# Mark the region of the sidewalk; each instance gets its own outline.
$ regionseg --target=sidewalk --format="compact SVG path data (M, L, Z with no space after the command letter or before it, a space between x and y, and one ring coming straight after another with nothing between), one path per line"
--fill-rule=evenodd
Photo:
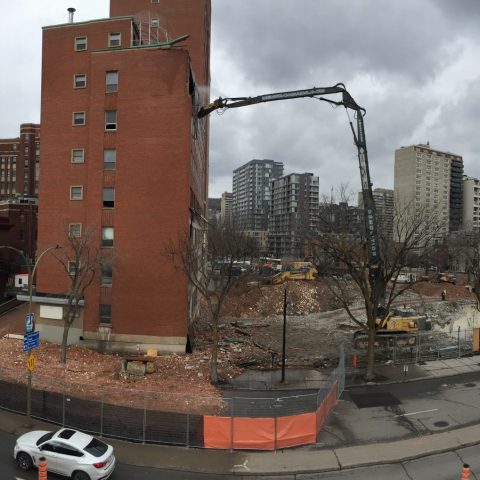
M480 443L480 424L431 435L392 442L326 449L311 446L274 452L229 451L165 446L147 445L107 439L114 447L118 462L125 464L174 470L198 472L210 474L259 475L272 475L311 474L369 465L395 463L452 450ZM380 384L419 380L431 377L445 377L467 372L480 371L480 356L458 359L433 361L425 365L410 365L406 376L402 366L379 366L375 371L386 380ZM24 426L25 417L0 410L0 429L18 436L28 430ZM57 428L34 419L32 429L52 429Z

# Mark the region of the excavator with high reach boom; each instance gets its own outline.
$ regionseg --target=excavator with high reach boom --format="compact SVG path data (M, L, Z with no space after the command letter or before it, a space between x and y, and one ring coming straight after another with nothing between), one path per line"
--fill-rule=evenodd
M376 299L381 297L378 291L380 287L378 280L383 277L383 263L380 251L380 243L377 228L377 222L371 181L370 176L364 125L364 117L366 110L359 106L347 90L343 83L328 87L315 87L307 89L273 93L249 97L218 98L206 106L200 108L197 113L197 118L202 118L217 110L222 110L236 108L269 102L301 98L312 98L351 110L355 113L357 128L349 121L357 151L360 172L364 209L364 218L369 270L369 279L372 291L376 293ZM384 336L380 334L384 327L380 327L384 322L377 322L377 340L382 344ZM409 335L409 331L388 329L388 334L396 334ZM356 343L360 344L363 336L368 335L363 331L355 333ZM335 100L324 98L324 95L335 95L340 95L341 99Z

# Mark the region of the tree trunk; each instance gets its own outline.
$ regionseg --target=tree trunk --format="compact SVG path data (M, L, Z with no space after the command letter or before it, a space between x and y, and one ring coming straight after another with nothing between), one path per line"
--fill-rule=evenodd
M213 384L218 383L218 371L217 367L218 349L218 314L214 314L212 319L213 327L213 342L211 356L210 375L210 379Z
M67 356L67 347L70 324L69 324L67 320L64 324L64 328L63 333L62 342L60 354L60 362L64 364L66 364Z
M374 379L375 375L374 373L375 353L375 344L374 346L375 338L375 328L369 328L368 335L367 363L367 372L366 370L365 380L369 381Z

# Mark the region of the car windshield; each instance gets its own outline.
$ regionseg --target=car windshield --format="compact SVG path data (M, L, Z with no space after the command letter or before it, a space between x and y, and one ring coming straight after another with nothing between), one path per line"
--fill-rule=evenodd
M85 451L96 457L101 457L107 451L108 447L105 443L102 442L95 438L93 438L91 442L84 448Z
M55 432L49 432L45 434L37 440L36 445L38 446L43 443L51 439L54 433Z

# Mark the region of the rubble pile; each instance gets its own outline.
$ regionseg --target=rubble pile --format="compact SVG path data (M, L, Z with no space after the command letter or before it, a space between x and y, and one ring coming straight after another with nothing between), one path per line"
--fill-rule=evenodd
M357 327L343 309L338 308L326 284L318 279L314 281L288 281L283 284L233 288L225 303L219 325L218 375L220 381L224 382L239 375L245 368L269 369L280 365L282 348L284 293L287 289L286 358L287 367L331 368L335 366L340 344L349 344ZM147 375L133 376L122 370L122 357L118 355L104 354L76 346L69 346L66 365L59 363L60 346L44 342L33 352L37 360L34 375L34 387L58 391L67 383L73 392L91 398L98 396L100 387L108 389L108 400L127 405L138 405L145 397L144 392L157 392L150 397L158 408L167 408L173 411L204 411L208 405L213 409L221 408L221 391L210 383L210 354L213 342L208 312L204 305L202 312L202 320L197 326L193 353L185 355L161 355L154 357L155 371ZM414 286L416 293L410 292L401 299L408 304L421 305L437 325L448 325L448 329L458 328L458 318L463 308L463 322L469 325L471 313L463 305L475 299L465 285L439 284L421 282ZM0 378L25 383L26 355L23 351L23 335L26 306L0 319ZM365 313L360 301L353 303L356 316L360 319ZM441 291L447 289L447 301L441 301ZM5 333L17 334L19 338L4 338Z

